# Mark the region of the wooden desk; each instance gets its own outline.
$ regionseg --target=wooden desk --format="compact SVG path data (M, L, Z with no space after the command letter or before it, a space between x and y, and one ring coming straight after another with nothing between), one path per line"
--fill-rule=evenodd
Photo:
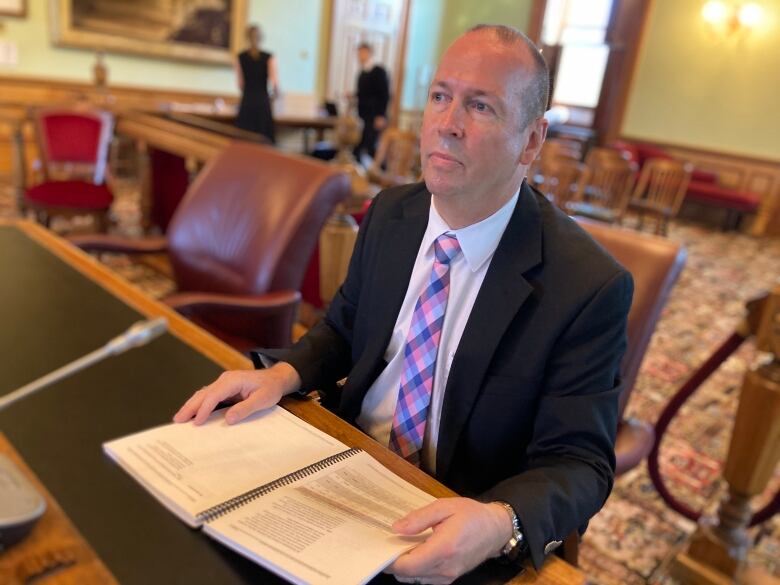
M34 223L0 221L0 309L4 326L0 330L0 352L3 376L0 380L0 393L5 393L97 347L141 317L166 316L169 322L169 333L145 347L111 359L20 402L0 414L0 427L120 583L172 582L201 583L282 583L264 570L185 526L101 453L101 442L166 422L192 390L213 380L223 369L252 367L248 359L116 276L98 262ZM404 478L436 496L452 495L451 491L311 401L286 400L284 407L349 445L362 448ZM532 568L511 583L582 584L584 576L558 558L551 558L538 576ZM467 582L506 582L504 576Z

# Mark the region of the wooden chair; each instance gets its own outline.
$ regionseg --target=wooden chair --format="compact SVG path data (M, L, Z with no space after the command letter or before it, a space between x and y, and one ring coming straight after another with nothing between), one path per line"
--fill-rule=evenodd
M585 169L585 165L569 158L548 158L542 160L537 177L537 186L542 193L562 210L567 211L567 205L577 196L577 186L581 176Z
M106 214L113 201L113 194L105 184L108 152L113 129L113 115L102 110L56 108L37 110L34 115L37 141L40 157L40 170L44 179L39 183L27 189L23 201L24 208L34 210L37 220L48 226L52 216L57 215L71 216L81 214L93 215L100 231L106 228Z
M371 181L385 188L415 181L418 174L415 169L419 163L419 143L418 138L413 132L401 130L397 128L388 128L382 133L374 161L368 171L368 176Z
M643 166L635 188L628 206L639 214L638 229L642 228L644 216L648 215L652 216L656 223L655 234L666 235L669 220L676 216L684 199L693 168L690 164L679 161L653 158L646 161Z
M590 157L591 161L583 172L578 185L576 198L568 203L567 210L570 214L584 216L601 221L620 224L627 207L637 169L636 165L622 158L604 154Z
M585 163L590 166L604 160L615 160L613 159L627 160L627 156L622 152L616 149L608 147L594 147L588 150L585 160Z
M162 300L185 316L240 351L258 347L280 347L289 345L291 330L300 298L301 285L323 224L336 205L350 195L349 179L332 166L313 159L286 155L268 147L237 141L229 145L200 172L176 210L165 237L134 239L103 235L82 236L71 240L85 250L151 253L168 252L178 292Z

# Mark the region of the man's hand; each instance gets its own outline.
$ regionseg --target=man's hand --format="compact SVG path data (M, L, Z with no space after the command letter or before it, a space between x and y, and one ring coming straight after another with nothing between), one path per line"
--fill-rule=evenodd
M195 425L204 423L217 405L222 401L235 400L236 404L227 410L225 419L228 424L233 424L260 410L268 408L278 403L284 395L295 391L301 386L301 380L296 370L290 364L279 362L268 369L247 371L243 370L227 371L220 375L216 381L194 393L173 417L174 422L181 423L194 419Z
M383 116L376 116L374 119L373 123L374 129L379 130L383 130L387 125L387 118Z
M386 571L394 574L399 581L409 583L448 584L488 559L497 556L512 536L512 522L505 508L497 503L482 503L468 498L443 498L412 512L392 525L397 534L408 535L417 534L429 528L433 528L433 533L427 540L399 558Z

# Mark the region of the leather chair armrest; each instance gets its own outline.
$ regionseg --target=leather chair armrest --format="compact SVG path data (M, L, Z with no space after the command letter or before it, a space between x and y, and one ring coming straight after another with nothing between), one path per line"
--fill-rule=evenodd
M249 311L272 314L295 306L302 299L299 291L285 290L271 292L260 295L236 295L201 292L189 292L175 293L165 298L163 302L179 312L184 313L200 308L231 309L241 312Z
M271 292L261 295L233 295L213 293L187 292L174 294L164 299L165 303L190 320L209 331L238 350L244 352L257 347L276 348L289 346L291 342L291 334L301 296L299 291L285 290Z
M166 252L168 243L164 236L158 236L143 238L130 238L119 236L104 234L90 234L88 235L71 236L67 238L69 242L85 251L106 252L115 252L133 254L148 254Z

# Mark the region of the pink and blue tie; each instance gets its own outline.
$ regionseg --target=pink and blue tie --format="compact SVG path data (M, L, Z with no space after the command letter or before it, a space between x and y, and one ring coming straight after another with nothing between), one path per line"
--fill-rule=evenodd
M450 277L449 272L450 262L462 251L455 235L443 234L434 241L435 258L429 283L417 300L404 350L404 360L398 399L390 434L389 448L415 465L419 465L428 412L431 399L438 348L448 300Z

